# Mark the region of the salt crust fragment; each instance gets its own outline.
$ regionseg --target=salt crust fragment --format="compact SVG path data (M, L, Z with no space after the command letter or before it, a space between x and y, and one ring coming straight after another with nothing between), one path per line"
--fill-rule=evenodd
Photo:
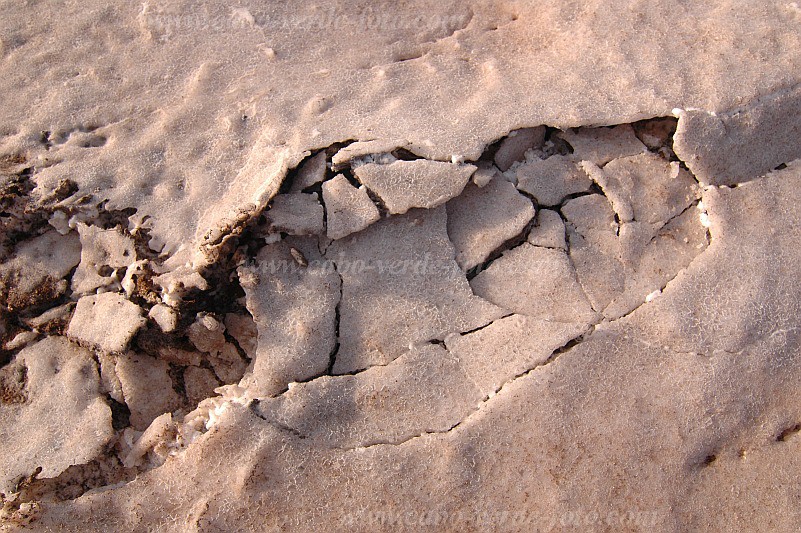
M461 193L470 178L477 168L472 165L462 165L421 159L410 161L399 161L384 165L371 163L360 166L354 170L357 179L380 197L391 214L402 214L413 208L423 208L430 209L438 206Z
M137 331L145 324L146 320L142 315L142 309L119 294L110 292L97 295L81 297L78 302L67 331L67 336L83 345L93 347L106 352L123 352Z
M26 382L24 391L28 399L25 403L0 403L0 478L0 491L9 495L18 477L32 475L37 467L42 467L40 478L56 477L71 465L87 463L101 454L103 447L113 436L111 411L102 396L97 366L90 352L71 343L62 337L52 336L25 348L17 354L16 364L25 368Z
M448 233L456 252L455 260L463 270L467 271L480 264L498 247L521 232L535 215L535 208L530 200L517 192L513 184L501 179L495 179L482 188L472 184L468 185L462 194L447 203Z
M380 219L379 210L370 198L367 192L363 187L357 188L351 185L345 177L341 174L323 184L322 192L326 210L327 220L327 234L330 239L338 239L359 231Z

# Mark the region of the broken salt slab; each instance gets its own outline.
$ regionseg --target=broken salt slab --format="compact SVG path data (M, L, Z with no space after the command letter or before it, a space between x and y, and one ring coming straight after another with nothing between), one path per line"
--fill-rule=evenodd
M484 161L479 161L476 163L477 169L472 177L472 181L479 187L484 187L492 181L494 177L500 174L499 170L495 165L490 162Z
M518 188L534 197L539 205L548 206L558 206L568 195L588 191L592 185L592 181L582 168L569 158L561 155L555 155L543 160L535 160L524 164L517 168L516 173Z
M473 295L462 271L454 260L455 251L447 235L445 206L434 209L410 211L404 215L381 220L363 231L332 243L325 256L334 261L343 280L340 310L340 347L333 370L337 374L352 372L377 364L386 364L407 351L411 345L443 337L450 333L469 330L486 324L503 315L503 310Z
M208 288L208 284L204 278L197 272L193 270L188 266L184 266L155 277L152 280L154 285L161 288L162 294L162 301L169 306L176 307L180 305L184 295L194 289L204 291Z
M84 294L91 293L102 287L112 287L119 286L119 282L122 276L112 276L112 272L116 269L125 269L136 261L136 253L133 239L121 233L118 228L105 230L99 227L79 223L77 227L81 243L81 259L72 279L72 291L78 294Z
M324 181L327 169L326 154L322 151L304 162L298 169L297 174L292 184L290 191L292 193L300 193L304 189L312 186Z
M122 404L126 403L124 397L122 390L122 385L116 372L116 365L117 359L115 355L101 352L97 355L97 359L100 366L100 377L101 391L109 395L114 400Z
M642 230L642 225L635 223L622 224L620 231L620 260L625 271L625 292L614 299L602 312L611 321L629 313L648 300L648 295L659 291L683 269L687 267L695 257L706 249L708 245L705 228L701 225L693 209L689 209L674 218L660 229L654 237L650 228Z
M133 427L140 431L144 431L157 416L179 408L182 404L182 399L173 389L173 384L169 374L169 366L167 362L145 355L129 353L118 356L115 371L121 384L123 396L126 404L130 410L130 421Z
M269 233L275 233L283 232L291 235L315 235L323 233L324 219L324 211L316 194L295 193L281 194L275 197L271 206L266 215L270 222Z
M511 132L501 143L494 157L494 160L498 168L503 172L508 171L514 162L525 160L525 152L531 149L538 149L542 147L545 139L546 131L545 125L536 127L519 129Z
M537 223L530 231L526 241L536 246L566 250L567 249L564 223L559 213L548 209L543 209L537 212Z
M476 10L466 31L400 27L383 31L286 32L278 44L280 60L254 70L249 60L265 36L247 21L262 25L271 13L240 14L234 31L187 31L186 24L162 24L182 8L167 1L110 15L108 10L78 9L86 24L75 24L61 3L39 3L39 17L25 16L26 3L7 3L11 40L3 39L5 97L3 144L64 161L36 172L41 189L63 176L74 176L82 188L158 218L154 231L169 253L181 245L192 251L207 230L228 236L228 213L244 205L266 203L281 177L266 162L292 167L313 142L373 136L405 136L439 160L459 151L476 160L487 141L525 120L555 124L603 123L663 113L668 105L698 105L714 110L798 84L795 15L781 3L740 1L713 11L702 3L661 2L646 10L597 9L592 17L576 16L575 10L520 7L506 24L504 10ZM391 484L382 508L431 509L431 494L453 496L443 505L464 508L479 499L489 514L519 508L542 528L577 508L653 509L652 523L718 523L721 529L757 529L772 520L779 529L793 529L793 513L775 512L776 481L793 461L794 441L775 443L768 423L796 412L793 391L799 373L787 346L700 361L627 344L622 337L592 343L543 372L517 382L451 435L422 438L403 447L377 447L356 455L300 441L245 412L205 440L185 460L98 496L48 504L40 519L45 530L67 523L86 528L98 523L157 529L171 516L269 528L281 517L293 517L299 529L323 528L374 504L377 491ZM733 231L717 247L743 250L702 264L708 278L695 274L652 307L664 307L676 293L675 308L629 332L637 342L664 325L670 336L712 338L703 328L732 330L732 349L754 348L773 317L795 317L793 306L771 307L773 295L758 284L781 285L795 273L753 260L758 254L779 265L793 265L798 183L792 188L770 188L765 196L732 194L732 211L746 215L733 220L768 243L759 249ZM66 66L77 52L100 74L125 61L139 63L143 75L127 77L115 99L96 80L71 69L47 69L47 76L31 77L14 59L39 57L43 47ZM107 146L48 150L36 144L37 132L51 124L61 129L96 118L106 124ZM425 58L393 63L381 39L421 49ZM255 117L230 134L216 127L220 117L241 106ZM681 36L702 36L711 23L725 38L704 41L708 54L696 54ZM313 94L329 94L335 105L323 115L301 109ZM228 7L214 1L192 23L227 20ZM429 3L430 18L464 12L468 4ZM730 460L738 443L772 442L748 448L750 461ZM713 444L721 449L716 465L698 465ZM411 20L420 6L399 4L398 20ZM292 20L308 7L300 3L277 15ZM324 79L313 72L319 67L342 63L355 68L332 68ZM522 467L552 474L519 476L520 458L531 459ZM745 478L756 491L727 490ZM213 466L233 456L236 472ZM96 53L98 35L113 53ZM568 47L544 46L532 33ZM629 37L641 26L652 30L637 35L633 51ZM694 421L707 420L711 409L715 423L701 428ZM113 25L132 27L131 35L114 31ZM18 20L30 25L19 41ZM79 48L51 46L54 38ZM497 490L519 481L520 491ZM679 13L681 28L665 12ZM629 484L619 491L621 469ZM532 493L545 512L532 508ZM686 498L689 478L694 498Z
M354 170L357 179L381 198L391 214L402 214L413 208L435 208L461 193L470 178L477 168L472 165L462 165L421 159L410 161L398 161L387 165L367 164L360 166Z
M0 432L3 444L0 448L0 492L10 495L17 479L34 473L39 466L41 478L54 478L72 465L86 463L98 457L107 443L114 436L111 411L101 395L98 370L90 352L72 344L62 337L52 336L25 348L17 356L15 366L4 367L0 372L22 368L24 392L28 400L23 403L8 403L0 400Z
M34 331L22 331L15 336L3 345L3 349L9 351L17 350L22 348L34 341L38 336L38 332Z
M23 319L23 323L29 327L37 330L38 331L44 331L50 325L55 322L66 322L69 318L72 310L75 304L72 302L68 302L68 303L52 308L38 316L33 318Z
M88 346L94 347L106 352L123 352L137 331L145 324L146 320L142 315L142 309L119 294L110 292L97 295L81 297L78 302L67 331L67 336L71 339Z
M163 360L171 364L175 364L181 366L200 366L205 357L204 354L196 350L187 350L168 345L158 347L158 357Z
M174 331L177 326L177 312L172 308L163 304L157 304L150 309L148 315L159 327L163 332L168 333Z
M573 159L589 161L601 167L616 158L635 155L647 152L646 146L637 138L631 125L626 124L613 127L584 128L577 130L567 130L557 134L574 148Z
M620 246L617 234L619 227L615 220L615 214L608 200L599 193L572 199L561 208L568 223L569 254L583 288L594 309L602 310L619 294L625 290L625 282L623 270L618 259Z
M329 238L336 240L361 230L380 219L380 214L378 209L372 201L364 187L357 188L351 185L345 177L341 174L323 184L322 191L327 217L327 234Z
M301 266L294 261L289 244L282 242L264 247L256 258L255 266L240 268L240 279L245 290L247 307L254 318L258 331L258 340L252 370L242 383L253 397L271 396L286 390L289 383L308 379L326 372L336 341L336 307L340 298L340 278L330 261L316 261L311 265Z
M640 155L616 159L610 162L599 172L595 169L593 176L602 188L622 222L635 221L661 225L680 213L700 197L700 187L691 174L681 167L678 162L669 162L649 152Z
M132 445L130 449L123 459L123 465L127 468L132 468L141 465L141 460L148 452L154 448L164 444L167 440L171 438L174 430L173 422L171 413L167 412L159 416L149 425Z
M796 85L790 89L778 92L770 98L756 99L745 107L718 114L699 110L681 111L674 142L675 152L702 183L716 185L734 185L766 174L782 164L786 164L801 157L801 149L797 140L801 121L801 86Z
M224 334L225 326L211 315L205 314L201 314L196 319L188 328L188 336L191 343L200 351L211 354L217 354L222 350L226 342Z
M42 235L23 242L17 246L12 259L0 265L0 300L6 306L13 309L31 306L53 299L64 293L67 288L67 282L63 279L80 260L80 245L78 237L74 232L63 236L55 231L48 231Z
M229 313L225 315L224 322L227 331L236 341L248 357L252 359L255 355L255 351L257 347L257 340L258 330L253 317L249 314L241 314Z
M220 351L209 355L208 359L210 364L218 378L224 383L229 384L235 383L242 379L248 366L246 361L239 355L239 352L234 344L226 342Z
M587 331L587 325L576 322L557 322L516 314L495 321L485 328L465 335L453 335L445 339L446 348L458 359L460 367L479 389L483 395L488 396L498 391L502 385L520 374L546 362L556 349Z
M535 215L535 208L530 200L518 193L514 185L502 179L495 179L483 188L470 184L465 188L464 192L446 204L448 218L447 223L448 235L456 251L455 260L465 272L484 262L491 253L505 242L519 234L527 225Z
M446 431L475 409L482 399L482 395L460 368L459 361L440 346L427 344L417 346L388 365L375 367L353 376L324 377L307 383L299 383L277 398L264 400L259 403L259 412L268 420L274 420L325 446L349 448L384 443L397 443L426 432Z
M390 155L391 152L399 148L404 148L408 146L408 141L378 139L367 141L359 141L352 143L338 151L332 158L332 169L336 172L344 169L349 165L356 166L354 160L362 159L368 156ZM385 162L391 162L396 159L391 156Z
M614 320L630 312L645 301L649 294L660 289L682 269L708 245L704 229L691 208L680 212L664 223L658 222L653 223L633 221L616 224L614 218L614 213L608 201L600 195L590 195L571 200L561 209L569 223L570 256L575 267L578 278L593 307L603 313L605 318ZM671 215L675 209L666 210L656 204L640 216L647 219L650 213L662 213L656 219ZM637 194L626 196L623 192L622 197L631 199L637 205ZM656 192L653 198L660 198ZM675 195L667 195L675 200Z
M598 318L584 294L576 278L575 272L566 253L560 250L536 247L524 242L518 247L505 252L484 271L471 280L470 284L475 294L503 308L516 313L547 320L565 322L594 323Z

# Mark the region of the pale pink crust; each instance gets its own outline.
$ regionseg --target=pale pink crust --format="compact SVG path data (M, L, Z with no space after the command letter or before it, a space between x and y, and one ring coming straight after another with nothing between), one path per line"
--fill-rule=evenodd
M658 0L634 8L619 0L573 2L424 1L363 3L165 1L114 5L91 2L6 2L0 22L0 455L0 531L408 531L794 531L801 530L799 473L801 284L801 166L798 162L801 12L796 2L685 2Z

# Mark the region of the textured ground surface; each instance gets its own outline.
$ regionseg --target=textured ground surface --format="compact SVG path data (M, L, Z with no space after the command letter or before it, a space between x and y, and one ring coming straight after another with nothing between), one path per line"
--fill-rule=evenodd
M564 531L797 531L801 526L801 362L799 313L801 236L801 9L796 3L770 2L462 2L193 2L173 1L115 6L94 2L0 2L0 452L0 529L46 531Z

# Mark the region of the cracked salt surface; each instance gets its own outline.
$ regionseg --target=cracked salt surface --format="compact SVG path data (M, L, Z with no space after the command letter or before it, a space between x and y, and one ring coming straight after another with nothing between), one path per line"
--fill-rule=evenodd
M461 517L438 525L447 530L551 530L581 509L615 509L622 517L644 512L656 530L796 530L801 521L794 511L772 512L772 502L797 498L798 401L798 220L797 81L792 80L796 32L785 33L776 61L749 65L764 48L706 42L720 63L702 65L682 47L698 29L729 37L735 11L747 10L752 43L774 42L769 21L792 11L738 4L734 9L686 6L681 38L642 36L635 49L611 51L599 28L619 27L626 15L588 4L600 26L579 14L567 24L557 8L538 6L536 24L526 6L443 3L423 10L458 17L358 33L365 42L355 50L347 16L316 52L308 32L284 31L285 39L260 43L271 20L298 7L264 10L213 5L191 20L172 3L135 9L132 29L109 36L95 71L61 74L49 68L43 106L31 108L13 90L0 118L0 441L1 530L23 524L39 530L346 530L411 530L422 524L391 523L374 512ZM92 105L93 77L115 73L106 58L123 56L142 64L152 83L145 89L129 77L117 111ZM221 54L207 50L185 66L143 60L124 40L176 52L216 30ZM36 35L21 27L0 39L0 56L9 62L38 61ZM93 10L78 31L92 37L108 28ZM611 54L632 79L624 88L617 73L599 68ZM656 28L666 20L661 3L641 16ZM525 513L525 525L501 521L511 509ZM555 69L545 54L570 43ZM635 119L669 114L667 103L685 108L674 118ZM492 55L519 41L523 52ZM260 108L265 95L282 114ZM89 107L98 111L92 120L77 120ZM638 526L622 519L607 530ZM656 76L673 64L673 77Z
M123 225L106 229L77 222L81 261L71 277L71 298L78 302L66 332L68 338L97 351L102 388L125 413L104 441L118 465L104 479L117 479L160 466L248 404L260 418L292 436L330 449L365 449L381 444L403 444L424 436L449 433L479 414L498 393L591 335L595 327L647 303L704 247L702 220L689 214L699 188L686 171L654 154L630 155L645 150L627 126L596 133L571 132L568 139L584 139L566 155L536 150L549 143L544 129L525 130L499 146L523 160L502 165L516 173L518 189L491 163L478 165L490 171L479 186L468 182L478 166L422 160L364 162L370 148L391 149L371 142L334 154L337 168L365 183L356 189L344 175L326 173L329 149L307 159L292 181L232 249L229 270L217 275L234 283L220 292L231 312L216 311L213 296L202 311L177 301L171 306L150 297L146 273L160 270L158 264L142 269L134 240ZM688 256L670 271L664 268L678 257L675 248L659 249L664 236L684 243ZM626 296L627 307L610 314L615 289ZM124 290L119 278L130 279L134 289ZM418 192L405 198L398 185ZM72 243L73 230L58 239ZM614 292L600 300L599 288ZM583 157L604 163L601 169ZM620 279L619 290L607 284Z
M616 154L600 168L582 157L599 158L592 142L568 155L545 155L546 159L515 164L521 193L498 172L482 187L471 184L444 206L395 214L369 216L333 242L331 226L338 216L355 220L372 199L366 194L351 202L355 189L342 174L322 181L322 205L313 194L281 193L266 214L263 230L255 227L232 255L243 294L238 312L199 312L193 322L187 308L148 303L151 334L172 340L155 349L135 332L147 322L140 307L116 291L81 297L85 283L105 266L124 271L136 262L135 242L120 229L102 229L81 223L81 264L72 276L72 297L79 300L66 332L69 338L100 351L101 388L127 411L125 425L102 440L118 463L98 479L117 479L161 466L248 404L260 419L295 438L334 450L366 450L378 445L398 445L453 432L486 411L486 405L519 380L597 335L594 330L649 303L707 247L706 228L711 226L695 180L675 163L647 153L632 156L631 130L621 128L626 142L615 142L614 136L573 133L572 138L602 138L602 153ZM564 186L553 170L578 172L588 169L579 187ZM24 481L11 509L22 508L25 491L41 482L34 477ZM122 285L93 284L94 289L122 291ZM13 483L34 469L22 470L4 482ZM318 215L307 209L315 204L329 213ZM554 209L537 209L539 198ZM334 185L347 196L332 196ZM234 390L218 384L240 382ZM469 286L464 271L474 271ZM60 470L50 470L49 478L56 479ZM26 364L21 352L13 360ZM459 178L462 188L471 174Z

